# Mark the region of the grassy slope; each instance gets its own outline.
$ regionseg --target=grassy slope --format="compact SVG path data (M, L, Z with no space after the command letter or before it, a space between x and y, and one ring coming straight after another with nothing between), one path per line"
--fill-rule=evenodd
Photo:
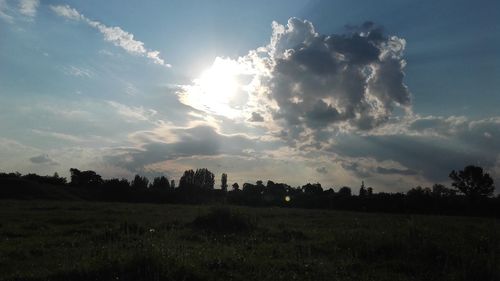
M208 232L191 225L196 218L209 212L210 206L198 206L71 202L16 201L0 201L0 280L208 280L500 280L500 221L492 219L453 217L374 214L298 209L231 207L234 212L256 225L255 229L248 232Z

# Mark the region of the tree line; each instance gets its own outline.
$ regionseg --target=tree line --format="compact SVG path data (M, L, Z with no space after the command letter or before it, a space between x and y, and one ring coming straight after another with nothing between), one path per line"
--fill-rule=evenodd
M151 182L147 177L137 175L130 181L123 178L104 179L93 170L82 171L75 168L70 168L70 181L56 173L52 176L41 176L36 174L0 173L0 198L27 199L80 199L98 201L142 202L161 203L186 203L190 204L221 203L255 206L275 206L309 208L317 208L381 212L450 214L492 216L500 217L500 196L493 197L495 187L493 180L481 167L470 165L459 171L452 171L449 175L453 185L449 188L441 184L435 184L431 187L415 187L404 193L396 193L376 192L362 182L357 195L352 194L353 188L345 186L338 188L323 188L320 183L308 183L302 186L293 187L285 183L276 183L270 180L265 183L260 180L255 183L232 184L229 191L228 176L225 172L221 175L220 188L215 188L215 175L206 168L185 171L176 186L175 180L162 176L155 177Z

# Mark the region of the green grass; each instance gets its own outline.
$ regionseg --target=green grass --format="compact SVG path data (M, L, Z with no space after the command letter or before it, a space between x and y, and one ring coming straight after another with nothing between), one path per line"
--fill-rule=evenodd
M0 280L73 280L128 280L132 281L151 280L500 280L500 221L493 219L457 217L375 214L329 211L274 208L256 208L167 205L72 202L15 201L0 201Z

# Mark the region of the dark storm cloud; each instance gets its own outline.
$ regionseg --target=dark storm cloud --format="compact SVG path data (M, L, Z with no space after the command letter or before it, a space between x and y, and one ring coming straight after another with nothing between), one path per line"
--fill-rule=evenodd
M410 93L403 82L405 62L403 56L406 40L384 34L382 28L371 22L355 27L350 27L346 34L326 36L316 33L312 24L307 21L291 18L285 27L274 23L272 40L268 47L271 58L274 63L270 77L266 84L271 98L275 100L278 106L273 115L276 120L285 120L285 129L289 136L295 137L306 129L321 130L335 124L346 123L355 129L369 130L387 121L396 105L406 109L411 105Z
M58 163L50 158L48 155L44 154L36 156L30 158L30 161L35 164L41 164L54 165L58 165Z
M383 174L401 174L405 175L420 174L430 181L438 181L447 180L449 172L453 169L460 169L469 164L480 165L488 169L494 168L500 156L500 134L500 119L496 118L474 121L469 121L462 118L440 118L433 117L418 119L409 124L409 134L385 135L357 135L345 136L338 138L337 143L331 146L330 150L340 155L355 158L369 157L379 161L394 161L408 168L397 171L393 169L377 168L375 172ZM356 165L343 167L350 170L356 170Z

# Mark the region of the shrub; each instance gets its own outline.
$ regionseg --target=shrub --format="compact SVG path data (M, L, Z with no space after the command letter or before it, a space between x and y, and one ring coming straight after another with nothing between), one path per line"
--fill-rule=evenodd
M228 208L221 207L217 207L211 209L208 214L206 214L196 217L192 224L194 228L210 232L225 233L243 232L247 232L252 231L255 227L255 222L249 217L240 213L234 211Z

